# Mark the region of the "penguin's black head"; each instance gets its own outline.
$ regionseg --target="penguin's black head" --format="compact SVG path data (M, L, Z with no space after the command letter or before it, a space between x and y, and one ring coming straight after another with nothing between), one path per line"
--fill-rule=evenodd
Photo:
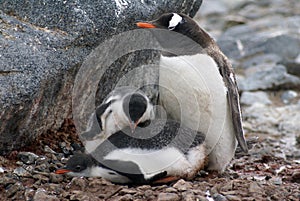
M196 22L188 16L184 14L180 13L181 14L175 13L166 13L162 15L157 19L152 21L146 22L139 22L138 21L137 26L141 28L160 28L178 32L187 35L190 35L186 33L192 30L196 30L199 28Z
M79 153L71 157L68 161L66 165L63 169L58 169L56 172L56 174L62 174L70 172L78 173L83 171L90 167L91 167L94 165L93 158L89 155L81 153Z
M204 30L200 28L196 22L193 19L186 15L181 13L168 13L161 15L158 19L151 21L144 22L140 22L136 23L136 25L141 28L158 28L165 29L179 33L184 35L190 38L196 42L201 45L201 47L205 48L213 44L215 44L213 40Z
M143 116L146 111L148 103L146 97L139 93L132 93L134 94L127 95L124 99L123 105L123 109L126 115L130 121L130 123L134 123L136 127L140 120Z

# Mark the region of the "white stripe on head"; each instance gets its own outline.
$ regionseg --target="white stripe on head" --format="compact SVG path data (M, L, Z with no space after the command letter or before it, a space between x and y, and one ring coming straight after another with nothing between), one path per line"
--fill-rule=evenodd
M114 96L113 94L112 96L108 98L105 102L105 103L109 103L111 101L115 101L122 98L121 97L120 95L116 95Z
M171 19L169 23L169 27L168 25L169 30L173 30L183 19L181 16L176 13L173 13L173 17Z

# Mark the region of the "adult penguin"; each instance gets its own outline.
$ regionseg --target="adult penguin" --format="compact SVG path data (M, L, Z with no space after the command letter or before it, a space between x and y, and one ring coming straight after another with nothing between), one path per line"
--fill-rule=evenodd
M137 26L141 28L158 28L171 31L167 36L163 36L166 31L162 32L153 32L157 37L162 46L174 51L163 52L160 59L159 82L160 87L159 92L159 101L164 107L171 118L181 122L186 126L202 132L206 134L206 143L209 155L209 160L208 169L223 172L233 157L237 146L237 140L244 153L248 151L243 129L242 124L241 111L239 101L239 96L235 76L231 64L226 56L221 51L211 36L204 30L191 18L184 14L172 13L165 13L156 20L144 22L138 22ZM182 37L177 36L182 35L192 40L194 44L185 41Z

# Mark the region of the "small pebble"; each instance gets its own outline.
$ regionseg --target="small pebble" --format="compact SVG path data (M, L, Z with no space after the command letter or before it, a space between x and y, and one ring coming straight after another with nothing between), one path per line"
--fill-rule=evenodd
M180 191L186 191L188 189L192 188L192 184L191 186L190 182L186 182L185 180L181 179L177 181L173 186L174 188Z
M57 174L53 173L50 173L50 182L56 183L60 183L61 182L64 180L64 176L62 175Z
M158 196L157 201L179 201L180 199L180 198L177 194L173 193L160 193Z
M33 199L35 192L32 188L28 188L26 189L24 194L25 198L26 201L30 201L33 200Z
M155 193L151 190L149 189L144 192L145 197L149 198L150 197Z
M196 200L194 193L191 191L186 191L188 192L184 192L182 193L182 197L183 197L185 201L192 201Z
M240 201L243 200L239 197L234 195L227 195L225 196L228 200L233 201Z
M30 176L29 172L22 167L18 167L14 169L13 173L21 177L26 176Z
M256 193L261 192L261 187L256 183L258 182L251 182L249 186L249 192L252 193Z
M168 193L176 193L177 191L178 190L172 187L169 187L168 189L167 187L165 191Z
M44 150L46 153L56 154L57 153L53 150L47 145L45 145Z
M10 184L13 184L17 181L15 179L10 177L4 176L5 177L0 177L0 185L7 186Z
M79 190L83 191L86 187L87 186L87 182L84 178L78 177L74 177L69 184L68 187L69 188L73 190Z
M212 197L214 201L228 201L228 199L224 196L218 193L217 193L212 196Z
M44 175L38 174L34 174L32 177L37 180L47 182L49 182L49 177Z
M276 185L281 185L282 183L282 179L279 177L274 177L270 179L271 182Z
M119 193L119 195L131 194L135 194L137 191L133 189L123 188L125 189L122 189Z
M298 96L298 93L297 92L292 90L287 90L289 91L286 91L281 95L281 99L283 103L287 104L289 103Z
M4 173L5 172L5 168L1 167L0 168L0 173Z
M28 165L35 163L35 162L39 157L39 156L31 152L19 152L18 154L18 158L24 163Z
M133 200L133 196L131 194L127 194L122 196L118 199L116 200L120 201L129 201Z
M33 198L33 201L59 201L59 198L55 197L57 196L52 195L48 195L46 190L42 188L38 188L36 191L36 192Z
M291 177L292 181L293 182L300 183L300 171L296 171L298 172L294 172Z
M8 197L12 197L16 192L24 189L24 185L23 187L22 183L18 182L14 184L9 187L6 191L7 198Z
M144 191L152 188L151 187L150 185L143 185L138 187L137 186L137 190L141 190Z

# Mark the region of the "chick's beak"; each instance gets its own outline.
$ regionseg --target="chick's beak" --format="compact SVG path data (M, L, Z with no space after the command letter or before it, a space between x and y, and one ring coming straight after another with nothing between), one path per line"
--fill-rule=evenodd
M64 174L72 171L69 170L67 169L59 169L55 171L55 174Z
M140 122L140 118L139 120L135 122L133 120L130 124L131 132L134 133L137 126Z
M156 26L151 23L147 22L140 22L136 23L137 26L141 28L156 28Z

